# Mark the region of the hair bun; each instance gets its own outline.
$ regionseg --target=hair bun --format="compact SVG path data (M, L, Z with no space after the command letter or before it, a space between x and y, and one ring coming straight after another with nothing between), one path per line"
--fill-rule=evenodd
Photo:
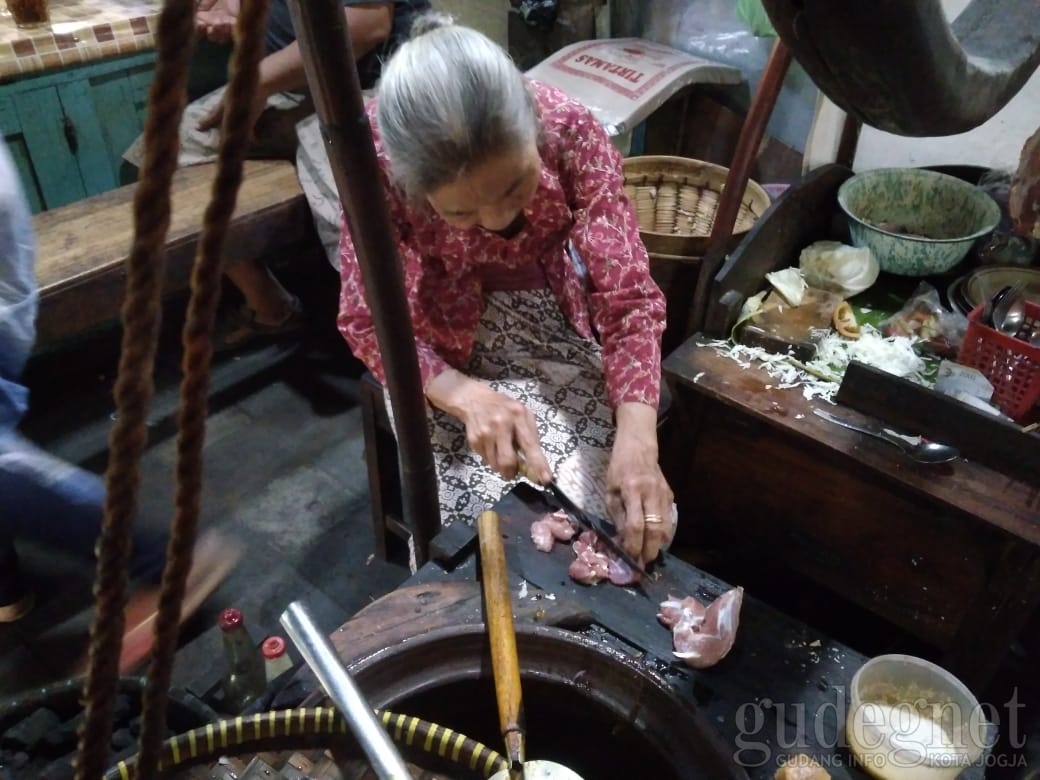
M416 17L411 26L409 35L410 39L415 39L425 34L434 30L452 26L454 25L454 19L452 16L434 11L430 11Z

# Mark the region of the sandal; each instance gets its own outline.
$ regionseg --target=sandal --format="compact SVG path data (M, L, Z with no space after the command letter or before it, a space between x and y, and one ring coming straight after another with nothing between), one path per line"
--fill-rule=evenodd
M19 620L30 612L35 603L34 592L27 590L23 590L19 596L8 603L0 605L0 623L11 623Z
M219 586L242 557L242 548L238 542L215 531L207 531L200 536L193 554L193 562L186 581L185 592L181 603L180 620L182 624L195 614L202 604ZM131 597L124 613L125 630L119 662L120 674L129 674L147 658L153 649L160 591L158 587L148 587L135 592ZM85 662L80 662L85 670Z
M19 620L31 610L35 602L34 593L26 587L19 573L18 558L13 549L9 547L0 562L0 623L11 623Z
M271 341L295 333L304 327L306 320L299 297L293 296L291 303L291 312L282 323L270 325L256 321L256 312L247 306L243 306L218 327L214 337L214 353L219 353L242 349L248 346Z

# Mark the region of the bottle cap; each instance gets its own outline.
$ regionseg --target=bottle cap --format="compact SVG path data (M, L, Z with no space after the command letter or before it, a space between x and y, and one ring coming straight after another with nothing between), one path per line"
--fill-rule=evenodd
M222 611L219 616L218 623L219 628L223 631L228 631L243 625L243 617L240 610L233 608L229 608Z
M262 644L262 653L265 659L275 659L281 657L286 653L287 647L285 639L277 635L273 635L266 638Z

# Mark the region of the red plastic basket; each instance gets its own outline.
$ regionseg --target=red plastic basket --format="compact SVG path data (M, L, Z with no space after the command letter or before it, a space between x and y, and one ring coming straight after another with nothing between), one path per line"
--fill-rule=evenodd
M980 305L968 314L969 324L958 357L958 363L978 369L994 387L993 403L1010 417L1019 422L1026 418L1040 399L1040 347L1031 346L1027 341L1003 334L979 322L984 306ZM1027 301L1024 329L1033 329L1040 323L1040 305Z

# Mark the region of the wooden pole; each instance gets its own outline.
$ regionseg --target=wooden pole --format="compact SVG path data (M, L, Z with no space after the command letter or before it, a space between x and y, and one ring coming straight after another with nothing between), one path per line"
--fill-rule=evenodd
M403 284L403 275L386 202L380 186L381 176L341 0L291 0L290 8L322 134L336 185L353 239L382 358L396 426L402 483L404 520L411 532L418 565L427 560L429 541L441 529L435 469L427 425L427 411L414 344L414 335Z
M791 63L791 54L784 42L778 39L773 48L740 133L712 226L707 250L702 260L685 337L703 329L714 279L726 258L732 234L754 162L767 125L783 85L784 79Z

